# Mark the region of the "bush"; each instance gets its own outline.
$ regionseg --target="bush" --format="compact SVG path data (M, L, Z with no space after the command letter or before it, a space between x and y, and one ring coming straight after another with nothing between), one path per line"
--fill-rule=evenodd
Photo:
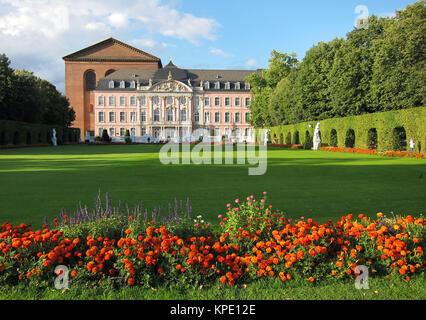
M40 144L51 144L51 133L53 128L55 128L57 132L57 140L58 144L77 142L80 135L80 130L77 128L65 128L57 126L40 124L36 124L5 120L0 120L0 126L1 130L0 135L0 145L14 145L29 144L33 145Z
M107 130L105 129L103 129L102 134L102 141L108 143L109 143L113 140L109 137Z
M377 136L377 151L407 150L406 138L413 138L416 143L416 148L418 152L426 153L426 130L424 130L424 123L426 123L426 107L417 107L412 108L385 112L381 112L349 117L320 120L321 130L324 133L331 133L322 135L322 143L341 148L346 147L346 134L349 129L354 130L354 148L367 149L374 146L374 141L368 138L372 133L371 129L375 128ZM314 123L310 122L305 122L296 124L280 126L270 128L272 134L277 134L291 132L294 138L298 132L304 132L308 130L310 139L314 134ZM306 135L302 134L300 143L306 146ZM405 139L403 136L402 127L405 131ZM300 144L295 141L294 144Z
M187 215L180 216L173 213L165 219L148 220L141 209L125 214L116 214L108 203L91 213L84 210L71 217L63 214L55 220L53 228L44 225L42 230L33 231L28 225L13 226L7 223L0 225L0 286L13 286L19 283L45 288L53 285L55 266L66 265L70 272L70 281L92 286L107 283L117 287L134 285L153 286L164 284L184 287L217 282L232 285L260 278L279 279L283 282L300 279L310 282L319 282L324 279L353 279L358 265L367 265L370 276L402 277L407 282L414 276L422 276L424 269L423 249L426 245L425 234L426 221L421 217L386 217L381 213L377 213L377 221L361 214L356 217L350 214L335 222L330 220L321 224L303 217L294 221L266 203L266 192L259 201L250 195L244 203L238 199L228 204L226 214L218 216L221 230L215 230L200 216L193 220Z

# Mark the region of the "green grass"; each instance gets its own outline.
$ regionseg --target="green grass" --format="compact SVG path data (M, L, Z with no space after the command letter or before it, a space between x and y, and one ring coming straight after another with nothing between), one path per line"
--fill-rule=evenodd
M268 148L268 168L266 174L261 176L248 176L249 165L161 165L158 156L160 146L135 145L97 146L67 146L0 150L0 223L7 221L11 223L30 223L39 228L45 215L50 219L58 215L62 207L72 212L80 202L92 206L99 189L110 194L116 205L120 199L131 206L142 200L148 208L161 204L166 208L173 199L184 200L189 196L193 210L193 215L201 215L211 221L215 221L218 214L224 212L226 203L253 194L258 195L267 190L269 200L275 207L287 212L290 217L311 217L321 221L338 218L349 213L373 216L378 212L417 215L425 213L426 175L426 160L387 158L368 155Z
M151 288L131 287L118 290L114 290L102 288L91 288L70 284L69 290L62 292L57 290L53 287L48 289L38 290L36 288L21 286L0 289L0 300L43 300L124 300L422 300L426 299L425 278L421 275L408 283L397 277L390 280L382 278L369 278L369 289L356 289L353 281L324 281L317 285L313 285L305 280L295 280L289 281L284 284L279 280L259 280L246 286L240 285L232 287L226 286L220 288L216 285L187 289L167 288L169 287Z

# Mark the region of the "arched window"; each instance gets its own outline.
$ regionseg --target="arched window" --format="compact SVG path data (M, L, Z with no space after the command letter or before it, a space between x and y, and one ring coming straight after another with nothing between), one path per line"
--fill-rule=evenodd
M156 122L160 121L160 111L159 109L155 109L154 112L154 121L158 121Z
M90 70L85 73L85 88L87 91L91 91L95 89L96 87L96 74L91 70Z
M106 70L105 77L115 72L115 70L113 69L109 69L107 72Z
M187 114L186 109L182 109L180 112L180 120L183 121L187 121Z

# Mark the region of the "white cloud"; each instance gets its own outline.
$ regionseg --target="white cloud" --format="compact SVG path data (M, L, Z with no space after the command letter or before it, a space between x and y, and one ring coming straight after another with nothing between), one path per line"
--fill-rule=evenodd
M257 60L253 59L248 59L245 63L246 66L252 68L257 66L258 64Z
M119 28L127 26L128 22L128 20L127 15L120 13L112 13L108 18L109 24L114 27Z
M211 41L216 39L215 31L219 25L215 19L196 16L192 14L174 9L170 3L164 4L159 0L146 0L142 1L124 0L19 0L0 0L0 53L4 53L11 59L13 68L25 68L40 76L44 75L48 76L47 80L57 84L59 89L63 90L64 70L64 64L62 57L111 36L134 45L153 54L158 55L166 48L174 46L167 39L184 40L196 45L204 41Z
M229 53L226 52L221 49L215 48L211 48L210 51L210 53L221 56L226 57L230 57L234 56L233 54Z

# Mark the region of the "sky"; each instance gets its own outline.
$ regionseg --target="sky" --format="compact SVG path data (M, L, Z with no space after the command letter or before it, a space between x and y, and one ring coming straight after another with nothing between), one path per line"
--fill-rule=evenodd
M65 82L65 65L62 57L108 38L113 37L160 58L165 66L171 58L178 67L193 69L248 69L267 68L271 50L289 53L294 52L301 61L307 50L319 42L345 37L354 27L356 18L364 15L389 16L417 1L391 0L300 0L296 1L274 0L116 0L0 0L0 52L10 57L12 68L32 71L36 75L53 83L59 91L64 92Z

